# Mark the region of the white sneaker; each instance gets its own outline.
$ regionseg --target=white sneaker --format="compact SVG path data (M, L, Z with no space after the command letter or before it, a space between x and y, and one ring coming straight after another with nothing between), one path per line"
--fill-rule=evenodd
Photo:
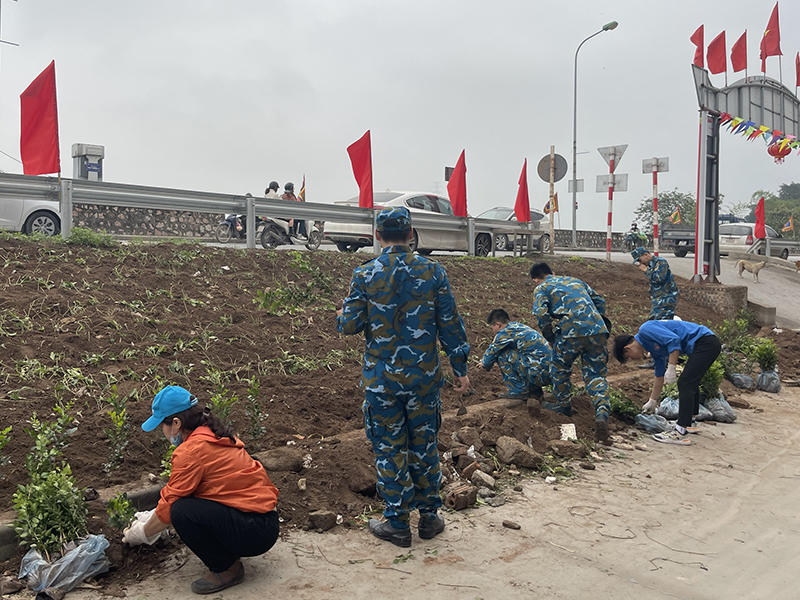
M655 441L663 443L684 446L691 445L691 441L678 433L678 432L674 430L668 433L657 433L652 436Z

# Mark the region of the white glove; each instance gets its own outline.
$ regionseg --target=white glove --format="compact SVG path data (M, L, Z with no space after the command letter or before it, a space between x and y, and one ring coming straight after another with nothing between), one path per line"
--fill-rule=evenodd
M676 383L677 379L676 365L668 364L664 378L665 383L669 384Z
M123 532L123 536L122 541L132 546L141 545L141 544L152 545L158 540L169 536L168 531L165 529L155 534L149 538L145 536L144 529L145 525L150 519L155 511L155 508L153 510L135 513L136 520L127 528Z
M658 403L656 399L651 398L643 405L641 413L646 414L651 414L657 409Z

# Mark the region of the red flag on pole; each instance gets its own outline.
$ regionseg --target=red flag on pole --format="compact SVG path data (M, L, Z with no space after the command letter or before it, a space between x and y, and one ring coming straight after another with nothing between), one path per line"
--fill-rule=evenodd
M371 151L371 143L370 132L368 129L365 134L357 141L350 145L347 149L351 162L354 175L359 187L359 207L373 208L373 181Z
M515 204L515 213L517 221L521 223L526 223L530 222L530 207L528 187L527 176L527 159L525 159L520 177L518 182L519 186Z
M56 94L55 61L53 60L25 90L20 96L21 110L21 123L20 150L24 174L33 175L60 173L60 159Z
M756 239L764 239L766 236L765 228L764 205L764 196L758 202L755 210L756 222L754 232Z
M776 2L763 37L760 44L760 56L762 63L761 71L765 73L765 62L767 57L772 56L781 56L782 54L780 47L780 35L778 11L778 3Z
M739 71L746 70L747 66L747 39L746 41L747 29L733 45L731 52L731 66L734 73Z
M722 31L713 41L709 43L707 51L707 63L709 71L713 74L723 73L727 70L726 47L726 40L725 31Z
M453 211L455 216L467 217L467 211L466 178L465 151L463 149L449 181L447 185L448 193Z
M798 52L796 56L795 67L796 65L796 87L800 85L800 52Z
M702 25L690 36L690 41L696 45L696 49L693 63L700 68L704 68L704 25Z

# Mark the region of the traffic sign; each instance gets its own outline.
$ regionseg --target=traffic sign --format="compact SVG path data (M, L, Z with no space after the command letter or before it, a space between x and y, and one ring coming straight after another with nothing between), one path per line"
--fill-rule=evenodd
M613 184L611 182L611 175L605 174L607 175L597 175L596 192L600 193L608 191L609 187L613 185L613 189L616 192L627 192L628 175L626 174L613 175Z
M582 193L584 190L584 180L582 179L575 180L576 184L576 189L577 187L576 193ZM568 192L572 194L573 188L573 181L571 178L568 182Z
M642 164L642 172L645 174L654 172L653 171L654 162L656 167L655 172L669 172L669 157L659 157L659 158L643 159Z
M598 151L609 166L611 165L611 158L614 157L614 170L619 164L622 157L626 150L628 145L623 145L606 147L602 147L598 148Z
M567 174L567 163L563 156L555 154L554 159L554 182L560 181ZM539 176L543 181L548 182L550 181L550 155L546 154L539 162L537 168L537 172Z

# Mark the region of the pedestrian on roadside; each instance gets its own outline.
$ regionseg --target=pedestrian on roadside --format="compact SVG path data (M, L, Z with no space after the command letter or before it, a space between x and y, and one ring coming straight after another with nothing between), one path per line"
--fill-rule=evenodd
M542 407L568 416L572 415L571 396L572 365L580 357L585 388L595 410L595 440L606 443L608 439L608 424L609 407L607 373L608 352L607 348L610 326L610 322L605 316L605 300L583 281L569 276L556 276L547 263L541 262L531 266L530 275L537 287L534 293L533 311L543 335L552 346L553 354L550 373L556 403L542 402Z
M651 309L648 319L655 320L674 319L679 295L679 290L666 259L654 256L644 247L637 247L631 253L635 265L644 272L650 283Z
M499 366L503 380L507 387L507 392L499 394L499 398L526 400L531 396L535 399L529 403L532 413L538 413L539 403L535 400L542 398L542 387L550 385L550 365L552 358L552 351L547 341L538 331L524 324L511 320L505 309L494 309L489 314L486 321L491 327L495 337L482 358L482 367L489 372L496 362Z
M630 359L644 359L649 352L654 361L654 383L649 399L643 406L642 413L651 413L656 409L663 385L677 382L679 397L679 415L674 431L653 436L656 441L679 445L690 445L691 441L685 437L687 433L699 433L699 429L692 426L693 417L699 413L700 399L700 381L722 350L720 341L708 327L690 322L677 320L646 321L640 327L636 335L624 334L616 336L614 343L614 355L621 364ZM678 357L683 354L688 356L681 375L677 376Z
M278 199L281 197L278 193L279 187L279 183L276 181L271 181L265 191L265 198Z
M211 594L241 583L244 578L243 556L258 556L272 548L279 534L279 522L276 508L278 491L270 480L264 467L247 453L242 442L234 436L232 430L208 410L198 405L198 399L180 386L166 386L156 395L152 405L152 415L141 425L144 432L154 431L160 424L162 433L174 446L171 475L167 484L161 491L157 508L140 515L124 532L123 541L131 545L153 544L171 524L182 540L209 569L204 576L191 584L192 591L199 594Z
M413 233L410 213L405 207L384 209L376 216L376 236L383 253L354 269L349 295L337 313L337 330L345 334L364 333L366 344L361 382L365 397L363 405L366 434L372 444L378 475L377 488L385 502L384 521L369 519L369 530L374 536L404 548L411 547L410 512L417 508L420 514L418 532L421 539L431 539L444 530L445 522L438 510L442 503L439 493L441 471L437 444L441 417L440 391L444 379L440 366L437 338L453 369L455 393L468 391L467 361L469 350L464 325L456 306L445 270L440 264L412 252L409 246Z

